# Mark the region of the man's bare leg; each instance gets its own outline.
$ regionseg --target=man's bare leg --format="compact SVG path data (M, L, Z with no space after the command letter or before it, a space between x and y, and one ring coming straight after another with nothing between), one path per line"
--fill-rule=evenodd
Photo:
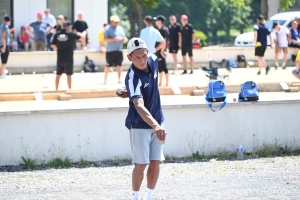
M56 82L55 80L56 86L56 92L58 89L59 84L61 76L62 75L57 75L56 78Z
M121 83L122 81L121 80L122 66L118 66L117 64L116 69L117 67L118 78L118 82Z
M191 71L194 71L194 61L193 56L188 57L190 58Z
M141 184L143 179L144 173L145 167L146 169L147 164L135 164L135 166L133 170L132 177L132 190L135 191L139 191L140 189Z
M295 77L300 80L300 73L299 75L300 67L300 61L296 61L296 68L292 73L294 76Z
M159 167L159 161L157 160L151 160L148 168L147 175L147 187L150 189L154 189L156 185L159 175L160 168Z
M166 86L170 85L169 84L169 73L167 73L165 74L166 80Z
M284 56L282 66L283 69L286 69L286 65L288 57L288 50L285 54L284 52Z
M67 81L69 89L73 88L72 87L72 75L67 75Z
M162 86L163 72L160 72L159 75L159 86Z
M107 80L108 73L110 72L110 67L108 66L107 65L104 69L105 75L104 80L104 84L106 84Z
M175 71L175 74L178 69L177 64L178 64L177 55L178 54L172 53L173 63L174 73Z

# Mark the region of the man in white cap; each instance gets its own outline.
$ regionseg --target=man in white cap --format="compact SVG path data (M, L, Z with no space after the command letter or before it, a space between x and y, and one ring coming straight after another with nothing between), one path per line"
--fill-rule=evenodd
M163 126L164 117L162 111L158 86L158 60L155 54L148 55L148 51L146 43L142 40L138 38L132 38L127 45L128 51L127 57L132 63L127 73L125 81L127 93L125 90L120 96L124 98L129 96L129 109L125 125L130 131L130 138L132 154L132 161L135 165L132 175L132 200L139 200L139 192L145 169L149 164L147 174L147 192L144 199L147 200L151 200L154 188L155 188L159 175L159 162L164 160L162 144L164 143L166 135L167 134Z
M122 27L118 25L120 20L118 16L114 15L110 17L110 26L106 29L104 34L104 38L107 43L106 52L106 58L107 64L105 68L105 72L104 83L105 85L107 81L107 77L111 67L115 66L117 68L118 76L118 83L122 83L121 78L122 67L123 57L123 51L122 53L123 44L127 44L128 40Z

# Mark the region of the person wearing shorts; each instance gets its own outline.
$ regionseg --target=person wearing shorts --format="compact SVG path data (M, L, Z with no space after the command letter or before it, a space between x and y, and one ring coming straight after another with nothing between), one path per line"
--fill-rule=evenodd
M187 61L186 54L188 54L189 55L191 68L190 74L193 74L194 66L193 54L192 49L192 44L195 39L195 32L194 27L190 24L188 22L188 16L186 15L182 15L181 18L181 24L182 22L181 30L181 34L182 42L181 47L183 59L184 70L182 74L187 74Z
M104 83L105 85L107 81L107 77L111 67L115 66L117 68L118 76L118 83L122 83L121 78L122 67L123 57L123 51L122 53L123 44L126 44L128 40L122 27L118 25L120 20L118 16L114 15L110 17L110 26L105 30L104 35L105 40L107 44L106 53L106 58L107 64L105 68L105 72Z
M266 22L263 16L261 14L257 19L257 23L258 24L254 25L254 39L253 43L255 44L255 56L259 64L259 70L257 74L258 75L262 74L261 73L261 69L264 67L266 67L266 75L267 75L270 69L269 65L268 67L264 59L264 55L267 47L267 37L269 36L272 43L272 47L273 45L271 34L268 28L265 26Z
M283 51L284 56L283 58L282 69L286 69L286 65L288 54L288 37L290 34L290 33L289 29L283 26L278 26L280 25L276 22L273 23L273 27L274 33L273 31L274 39L276 44L275 51L275 68L276 70L279 68L278 59L279 61L279 56Z
M57 66L56 75L57 73L56 80L56 90L58 90L59 83L61 75L66 72L67 77L67 81L69 89L71 89L72 85L73 65L74 41L78 40L82 40L86 36L86 32L81 33L79 32L76 33L72 32L71 25L72 25L69 21L65 21L63 25L64 27L54 35L52 42L52 48L56 50L57 50Z
M176 22L176 17L173 15L172 14L169 18L170 24L168 28L169 28L169 53L171 53L173 58L173 63L174 69L172 73L173 74L177 74L178 68L177 53L179 49L181 46L181 26L180 24Z
M121 95L117 93L120 97L124 98L129 97L129 109L125 124L130 132L130 141L132 153L132 163L135 164L132 175L132 200L140 200L139 193L145 170L148 164L147 179L147 192L144 199L147 200L151 200L153 192L159 176L159 165L160 161L164 160L162 143L165 141L166 133L165 129L163 127L164 117L162 111L158 83L158 60L155 54L148 54L147 44L142 40L138 38L132 38L127 45L128 53L128 58L132 63L128 71L125 79L126 91Z
M1 57L1 66L0 75L0 79L4 79L5 77L5 72L6 66L8 59L9 55L10 33L9 26L11 22L11 18L8 16L6 16L5 15L3 24L1 24L0 29L0 33L1 37L0 41Z
M156 52L156 56L158 57L159 79L159 86L162 86L163 73L165 74L166 80L166 86L168 86L169 82L169 75L166 60L166 55L167 55L166 51L166 47L165 47ZM164 16L160 15L159 15L155 18L156 20L156 25L159 29L159 31L161 35L164 39L166 44L168 43L169 33L168 29L165 25L164 27L164 23L166 19ZM157 46L161 43L157 43L156 46Z

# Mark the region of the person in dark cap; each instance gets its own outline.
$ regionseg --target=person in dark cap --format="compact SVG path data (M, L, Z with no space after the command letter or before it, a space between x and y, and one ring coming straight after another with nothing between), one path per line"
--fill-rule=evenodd
M166 49L166 45L165 46L165 48L161 49L155 53L158 58L158 62L159 78L159 86L162 86L162 82L163 74L164 72L166 79L166 86L168 86L169 80L169 75L166 60L166 54L167 56ZM168 28L164 25L164 23L166 19L163 15L159 15L153 20L156 20L156 26L157 26L162 37L164 38L165 44L167 44L168 44L169 32ZM160 43L156 43L156 45L155 47L159 46Z
M267 36L269 36L272 44L271 47L273 46L273 42L271 34L268 28L266 27L265 26L266 22L263 16L261 14L257 19L257 23L258 24L254 25L254 39L253 44L255 44L255 54L257 61L258 59L259 66L259 70L257 74L260 75L261 73L261 69L264 67L266 67L266 75L267 75L270 69L269 65L268 67L264 59L264 54L266 50L267 46Z
M146 26L145 28L141 30L140 37L146 44L148 48L149 54L153 54L160 50L165 48L166 44L164 40L159 31L152 26L153 24L153 19L151 16L147 16L144 18L144 22ZM157 46L156 47L156 42L161 43Z
M81 33L79 32L76 33L72 32L71 25L72 25L69 21L65 21L63 25L63 28L54 35L52 43L52 48L56 50L57 50L57 66L56 75L57 73L56 80L56 90L58 90L59 83L62 73L66 73L67 77L67 80L69 89L71 89L72 84L72 80L71 77L73 74L73 60L74 44L76 40L81 40L86 37L86 33L85 31Z

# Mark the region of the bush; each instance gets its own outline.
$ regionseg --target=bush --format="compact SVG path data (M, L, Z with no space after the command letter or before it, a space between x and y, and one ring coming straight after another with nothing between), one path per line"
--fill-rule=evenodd
M205 33L201 31L196 30L195 32L196 36L196 39L200 38L201 39L200 46L203 47L207 45L206 43L207 37Z

